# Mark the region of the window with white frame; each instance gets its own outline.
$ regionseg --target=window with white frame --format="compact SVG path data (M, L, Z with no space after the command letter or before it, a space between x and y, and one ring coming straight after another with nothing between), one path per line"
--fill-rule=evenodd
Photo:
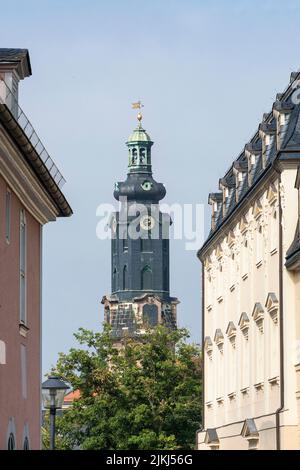
M8 189L7 188L6 195L6 199L5 218L5 234L7 243L10 243L11 233L11 191Z
M26 286L27 282L26 275L26 247L27 243L26 228L26 220L25 211L22 209L20 212L20 322L24 324L28 323L27 322L26 301L27 294L26 296Z

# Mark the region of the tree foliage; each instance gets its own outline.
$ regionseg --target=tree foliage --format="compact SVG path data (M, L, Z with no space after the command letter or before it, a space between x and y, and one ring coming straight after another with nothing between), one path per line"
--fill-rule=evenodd
M56 368L56 372L71 385L72 389L80 391L80 398L57 419L58 444L61 449L104 449L108 450L127 449L190 449L194 447L195 433L199 427L201 419L201 364L199 347L185 343L189 333L182 328L172 331L161 325L146 332L142 339L124 338L122 347L118 349L114 346L109 327L105 324L103 331L98 334L81 328L75 336L80 345L80 349L71 349L68 354L60 354Z

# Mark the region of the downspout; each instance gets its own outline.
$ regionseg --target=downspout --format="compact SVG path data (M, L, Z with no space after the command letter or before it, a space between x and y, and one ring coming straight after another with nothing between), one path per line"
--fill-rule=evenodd
M283 258L282 225L282 217L281 192L281 173L276 169L279 179L279 188L278 192L279 196L279 338L280 360L280 405L276 412L276 450L281 450L280 420L280 414L284 407L284 356L283 315Z
M202 366L202 371L201 369L202 377L202 395L201 399L202 403L202 419L201 426L196 432L196 451L198 447L198 433L204 430L205 428L204 413L205 415L205 398L204 393L205 389L205 385L204 362L204 352L205 354L204 347L204 333L205 325L204 310L205 306L204 289L204 265L203 261L201 261L202 267L202 281L201 279L202 285L202 305L201 310L202 308L201 329L201 333L202 339L201 350L202 358L201 356Z

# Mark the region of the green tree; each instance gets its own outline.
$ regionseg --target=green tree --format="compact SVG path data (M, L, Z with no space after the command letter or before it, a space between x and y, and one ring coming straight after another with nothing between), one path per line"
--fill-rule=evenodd
M81 329L75 336L80 345L80 349L71 349L68 354L60 354L55 371L75 389L80 391L80 398L57 419L58 447L66 449L105 449L109 450L126 449L194 449L195 432L199 427L201 419L201 362L200 351L197 346L185 343L189 333L184 328L172 331L161 325L147 331L139 340L128 337L123 339L122 347L118 349L114 346L109 327L105 324L103 332L97 333Z

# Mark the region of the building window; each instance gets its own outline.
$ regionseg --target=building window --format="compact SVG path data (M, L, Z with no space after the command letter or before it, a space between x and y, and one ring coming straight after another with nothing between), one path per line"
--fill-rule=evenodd
M152 271L150 267L149 266L145 266L142 271L141 278L142 290L152 290Z
M7 243L10 243L11 231L11 193L7 188L6 195L6 210L5 227L6 239Z
M12 432L11 434L10 432L7 445L7 449L10 450L15 450L16 446L15 445L15 438Z
M127 265L125 265L123 269L123 290L128 289L128 272Z
M24 450L30 450L29 441L28 437L26 436L24 440L23 449Z
M27 321L26 314L26 242L27 244L26 235L26 224L25 211L21 209L20 214L20 322L26 325L26 319Z

